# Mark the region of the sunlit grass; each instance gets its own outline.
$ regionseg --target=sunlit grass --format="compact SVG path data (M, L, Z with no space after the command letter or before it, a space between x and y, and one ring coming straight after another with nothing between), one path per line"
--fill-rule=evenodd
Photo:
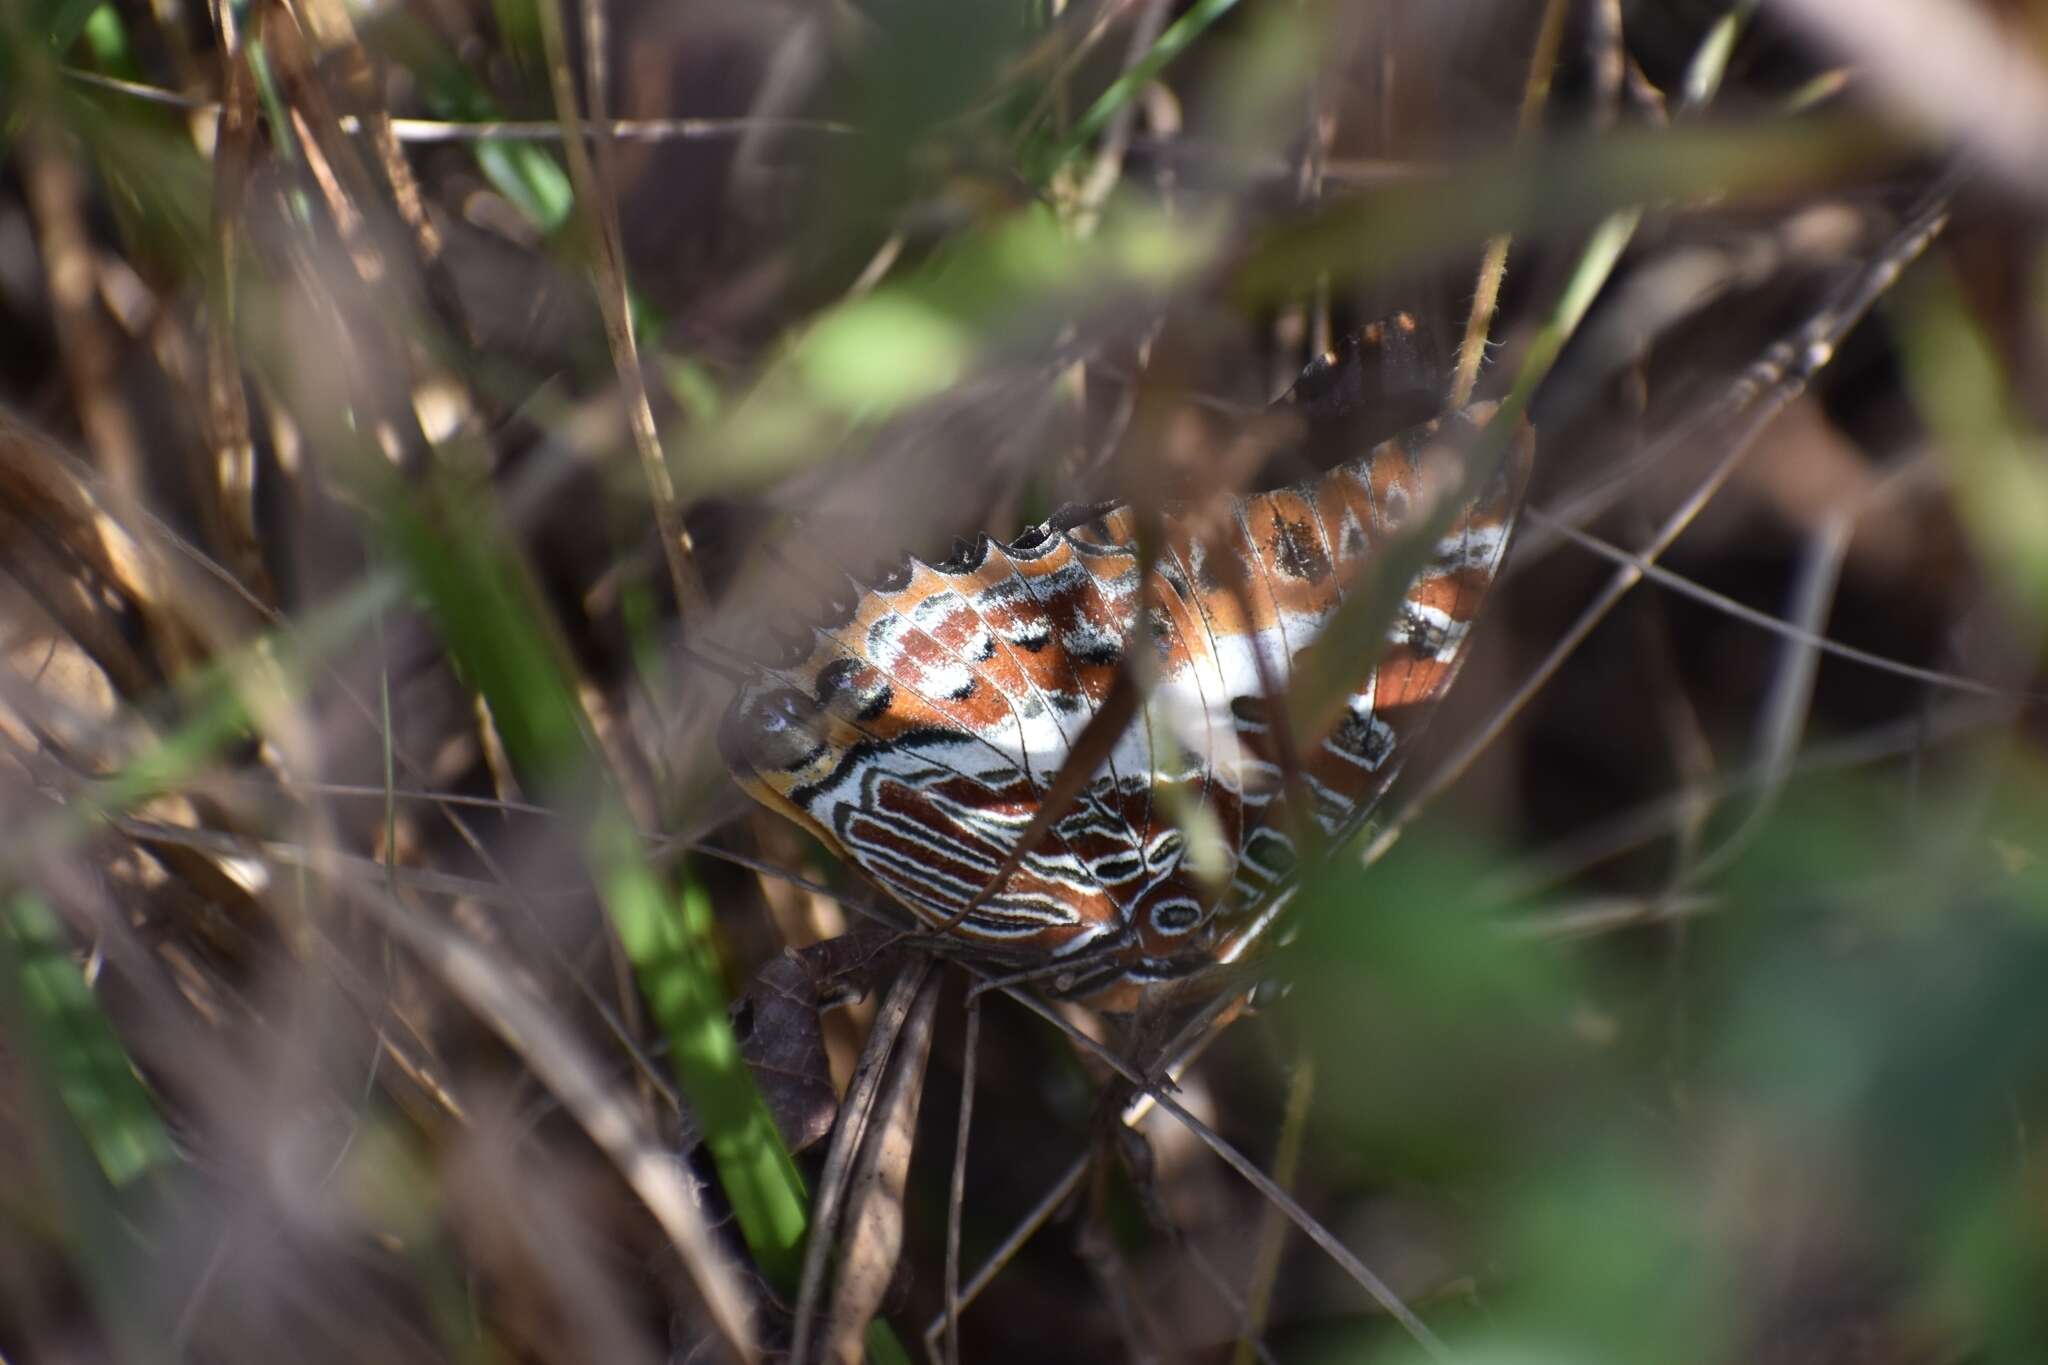
M562 1176L593 1225L518 1260L461 1187L474 1116L522 1113L497 1139L553 1178L588 1158L518 1057L484 1052L436 986L324 885L329 851L379 863L391 903L504 953L523 995L597 1041L622 1113L679 1144L673 1160L719 1247L758 1275L755 1334L774 1349L805 1247L810 1160L786 1150L728 1019L733 986L784 944L759 927L763 882L649 851L665 817L700 835L738 805L707 761L728 626L801 626L805 601L674 592L615 391L622 357L580 316L527 359L475 353L415 259L368 136L299 140L313 114L267 56L292 13L235 6L266 125L247 202L223 206L203 117L75 83L62 65L203 91L220 59L205 21L176 37L143 11L68 0L0 15L9 151L78 157L85 243L60 242L11 183L2 304L45 327L16 284L65 245L91 270L44 371L10 379L9 400L93 456L88 406L129 408L153 466L129 518L184 567L215 551L220 469L206 384L221 339L264 448L265 509L308 541L269 544L286 589L179 669L157 659L162 607L84 551L28 587L23 641L105 613L103 637L165 669L94 727L8 724L23 789L0 853L0 975L38 1173L0 1204L0 1235L64 1264L0 1286L0 1342L75 1279L127 1359L182 1322L174 1353L255 1346L362 1265L311 1332L418 1322L443 1352L479 1361L544 1356L578 1286L668 1308L678 1356L713 1339L649 1242L643 1219ZM1515 852L1441 803L1370 869L1348 848L1307 873L1270 971L1291 987L1273 1032L1310 1050L1317 1080L1293 1188L1333 1224L1390 1193L1429 1204L1455 1231L1372 1243L1449 1269L1412 1275L1420 1313L1472 1364L1740 1360L1773 1326L1787 1284L1875 1285L1889 1312L2005 1362L2048 1358L2040 1162L2048 959L2047 791L2024 723L1839 781L1796 781L1705 876L1691 860L1737 822L1710 802L1642 891L1643 918L1588 942L1526 933L1562 906L1485 902L1479 886ZM1473 467L1485 473L1609 289L1688 225L1876 191L1928 149L1868 112L1702 114L1747 39L1747 4L1719 15L1674 83L1686 120L1614 119L1455 139L1365 189L1326 182L1304 75L1336 30L1330 8L1204 1L1173 7L1148 45L1079 36L1045 6L1006 7L984 25L938 4L839 14L763 68L822 72L828 97L763 114L842 118L851 131L806 160L747 129L720 147L781 190L788 249L673 305L604 270L560 147L509 138L414 153L448 263L488 238L475 292L622 285L675 491L728 585L759 566L753 528L898 511L942 511L991 453L916 434L932 405L989 374L1027 372L1084 434L988 501L1018 523L1072 467L1148 453L1156 404L1221 422L1197 353L1241 329L1299 364L1308 313L1460 263L1508 233L1517 317L1499 329L1485 390L1507 401ZM1912 274L1889 320L1958 538L1984 584L2018 711L2048 596L2048 503L2037 414L1953 271ZM341 96L462 123L549 111L549 32L526 0L497 0L456 24L421 9L355 16L375 80L343 89L340 37L322 56ZM228 876L273 923L192 935L207 909L170 862L121 841L121 820L162 797L199 833L218 822L251 867L286 840L304 845L290 876ZM982 1082L1052 1120L977 1131L970 1199L996 1167L1035 1170L1047 1132L1081 1150L1096 1139L1083 1066L1011 1049ZM331 1088L326 1173L349 1197L290 1188L294 1133L240 1132L196 1089L290 1063ZM1286 1244L1272 1304L1286 1359L1418 1359L1353 1291L1324 1287ZM1293 691L1295 730L1311 734L1381 652L1406 577L1391 558ZM381 747L379 818L308 797L351 713L362 706ZM1074 1306L1071 1323L997 1322L987 1338L1107 1340L1116 1277L1059 1272L1030 1291ZM1135 1263L1185 1249L1107 1174L1078 1204L1113 1207L1113 1251ZM867 458L903 431L943 447L928 481L863 490ZM313 1048L269 1057L307 997L370 1059L351 1071ZM220 1051L177 1073L126 1029L169 1007ZM506 904L541 923L584 891L602 912L546 962ZM571 830L572 867L526 863L515 797ZM912 1178L914 1256L930 1251L945 1179L927 1145ZM450 837L397 788L464 788L486 813ZM1159 1174L1166 1205L1237 1218L1170 1150ZM1659 726L1713 757L1682 688L1643 682ZM139 1265L191 1256L175 1302L123 1307ZM253 1170L246 1226L192 1216ZM344 1253L253 1273L271 1236ZM1097 188L1086 167L1121 120L1155 144L1105 159ZM459 394L446 430L421 419L424 375ZM1261 1084L1196 1074L1187 1092L1230 1105ZM821 861L804 869L852 902L873 892ZM1282 189L1232 177L1262 157L1289 168ZM1276 1115L1224 1112L1221 1125L1262 1141ZM904 1358L894 1328L867 1327L870 1359ZM383 275L340 247L353 230L379 245ZM292 1308L236 1318L253 1283ZM928 1306L937 1263L915 1263L908 1291ZM1536 433L1538 460L1568 469L1575 453ZM269 803L236 801L228 775L275 790ZM462 704L407 695L428 674ZM225 220L258 227L217 259ZM970 1208L975 1250L1004 1231ZM1798 510L1754 494L1757 521Z

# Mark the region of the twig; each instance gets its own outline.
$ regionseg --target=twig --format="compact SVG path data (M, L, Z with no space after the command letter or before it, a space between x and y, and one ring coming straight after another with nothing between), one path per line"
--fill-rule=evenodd
M1449 397L1449 407L1460 408L1470 401L1483 360L1511 243L1511 235L1503 233L1489 239L1481 263ZM1530 60L1517 127L1517 137L1528 137L1535 129L1547 100L1560 45L1567 8L1566 0L1547 0Z
M604 1072L579 1039L559 1022L548 1008L515 985L521 975L495 952L417 913L372 886L343 882L351 900L411 950L525 1061L617 1168L670 1237L728 1346L745 1361L758 1360L745 1277L712 1235L677 1159L646 1131L632 1106L604 1081Z
M609 139L585 139L557 0L539 0L537 8L557 113L565 132L563 146L579 206L594 253L593 280L617 374L624 394L630 427L650 496L675 599L686 621L701 620L708 604L694 562L693 542L683 521L655 423L637 348L615 197L612 146ZM606 37L601 0L582 0L587 93L594 118L603 121L607 86Z
M757 131L804 132L835 136L855 136L859 130L850 124L825 119L734 117L688 117L643 119L585 120L580 130L585 137L623 142L646 142L737 139ZM392 117L388 124L398 142L425 144L496 141L561 142L569 135L556 120L501 120L467 121ZM71 67L58 69L69 81L148 103L189 112L222 114L222 103L163 88ZM364 131L360 118L344 114L337 125L351 136Z

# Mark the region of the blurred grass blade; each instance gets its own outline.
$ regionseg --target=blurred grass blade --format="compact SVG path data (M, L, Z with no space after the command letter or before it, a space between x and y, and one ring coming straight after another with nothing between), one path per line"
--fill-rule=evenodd
M252 723L252 695L261 687L288 691L321 668L389 605L396 587L389 577L369 577L297 629L257 639L232 656L214 661L181 681L175 691L191 705L185 720L153 747L111 775L88 784L65 805L29 827L22 839L0 851L0 876L19 876L33 859L48 858L87 834L96 820L122 814L145 800L175 790L194 776Z
M45 34L50 52L60 56L64 55L90 25L103 14L111 16L117 25L119 21L111 5L104 0L58 0L30 20Z
M62 1101L111 1185L118 1188L172 1161L175 1150L151 1100L87 984L49 906L33 892L18 892L6 901L0 921L6 935L23 1018Z
M1918 409L1939 438L1939 453L1963 520L1992 576L2037 623L2048 619L2048 476L2043 463L2048 444L2021 419L2008 383L1983 332L1966 311L1952 279L1924 271L1902 287L1900 312L1911 321L1902 330L1906 379Z
M1070 240L1053 215L1034 206L1005 218L906 279L823 312L720 420L683 433L676 472L679 492L692 497L759 484L838 454L852 437L972 376L990 357L989 328L1006 327L1004 352L1056 342L1052 325L1068 308L1087 316L1115 317L1151 305L1200 275L1222 248L1225 226L1220 218L1132 209L1110 215L1097 233L1081 243Z
M1327 269L1336 285L1372 278L1397 266L1408 270L1476 246L1497 233L1540 234L1580 228L1613 213L1678 199L1712 196L1742 197L1817 190L1854 181L1908 155L1912 149L1869 123L1816 118L1713 126L1694 124L1663 130L1626 130L1599 136L1507 145L1465 161L1441 177L1418 178L1359 192L1267 232L1246 255L1235 280L1238 300L1246 306L1289 298L1307 272Z
M1032 178L1042 183L1098 136L1119 111L1134 100L1149 82L1236 4L1236 0L1199 0L1162 33L1146 54L1121 75L1095 100L1073 127L1050 148L1024 158Z
M497 101L477 76L447 51L437 36L408 16L398 15L380 27L380 41L418 80L432 117L460 123L489 123L505 117ZM544 234L553 235L570 220L576 199L566 169L549 149L528 141L480 139L473 144L476 163L491 186ZM536 58L539 54L539 32L535 10L529 5L517 8L523 11Z
M770 1279L793 1284L806 1218L803 1184L747 1069L725 1013L716 960L709 941L710 909L707 893L685 872L678 906L646 864L638 838L616 794L603 785L594 795L585 845L591 875L669 1045L676 1076L697 1117L748 1246ZM445 488L388 489L386 529L421 590L455 659L486 700L515 767L526 779L561 793L595 753L561 644L548 631L511 549L500 541L494 524Z

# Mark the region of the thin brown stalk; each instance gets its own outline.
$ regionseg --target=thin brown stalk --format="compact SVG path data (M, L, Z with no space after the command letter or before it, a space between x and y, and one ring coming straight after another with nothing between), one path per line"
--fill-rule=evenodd
M1949 671L1926 668L1836 641L1809 624L1780 618L1743 603L1663 567L1644 553L1630 551L1570 526L1537 508L1528 513L1538 524L1549 526L1571 543L1622 568L1633 568L1650 582L1708 606L1726 617L1744 622L1800 648L1858 664L1889 675L1964 694L2035 703L2048 702L2048 694L2019 692Z
M905 1195L927 1065L933 1042L942 973L926 973L903 1027L893 1045L881 1090L877 1095L851 1178L830 1307L824 1332L828 1356L846 1365L860 1365L865 1358L864 1340L885 1299L902 1251Z
M960 1293L960 1236L964 1210L964 1191L975 1086L982 1007L980 996L970 996L965 1005L966 1015L962 1046L963 1063L953 1165L949 1185L943 1293L944 1365L960 1365L959 1315L962 1303Z
M675 599L686 620L702 620L707 604L695 563L693 542L683 520L654 418L634 332L614 189L613 147L609 139L585 139L558 0L541 0L537 7L557 115L564 131L563 147L586 235L593 250L593 282L654 514ZM608 78L602 0L583 0L581 7L586 62L585 79L593 120L604 121Z
M1691 790L1669 794L1588 829L1486 879L1475 892L1479 901L1509 905L1533 898L1554 887L1566 884L1601 864L1627 854L1678 828L1698 801L1718 802L1776 780L1774 774L1754 766ZM1959 702L1927 716L1913 716L1808 749L1784 776L1791 778L1837 772L1897 758L2012 719L2011 707Z
M1102 207L1120 180L1139 104L1134 100L1118 110L1104 131L1099 148L1074 197L1075 228L1077 236L1089 237L1099 221ZM1162 0L1146 0L1132 29L1126 53L1124 71L1136 65L1154 45L1165 23L1169 6Z
M255 521L256 459L237 337L237 286L242 250L242 209L255 149L259 114L254 81L242 52L239 25L229 0L214 0L210 7L219 49L223 102L215 143L212 209L213 253L206 332L205 425L215 464L203 504L214 520L213 529L233 574L262 602L275 603Z
M1504 233L1489 239L1482 259L1453 378L1449 401L1451 408L1461 408L1471 400L1483 361L1511 244L1511 236ZM1567 9L1566 0L1547 0L1528 68L1518 120L1517 136L1526 138L1535 130L1547 101L1561 41Z
M1270 1311L1273 1287L1276 1283L1286 1230L1283 1215L1268 1205L1261 1218L1246 1311L1245 1326L1233 1354L1233 1365L1250 1365L1262 1353L1256 1340L1262 1333ZM1291 1188L1295 1181L1306 1132L1309 1105L1315 1091L1315 1066L1313 1056L1304 1050L1289 1073L1287 1094L1272 1177L1282 1188Z
M1075 1045L1104 1062L1122 1078L1143 1091L1160 1109L1165 1110L1300 1229L1385 1310L1432 1360L1447 1362L1458 1359L1391 1288L1303 1206L1218 1133L1170 1095L1161 1085L1149 1081L1103 1044L1083 1032L1030 992L1008 987L1003 993L1054 1025Z
M1079 1189L1087 1174L1091 1157L1086 1154L1075 1160L1008 1233L965 1285L949 1291L950 1320L957 1324L958 1314L976 1299L1020 1250ZM1238 1000L1205 1010L1163 1048L1159 1061L1145 1071L1155 1084L1170 1085L1206 1051L1236 1017ZM1118 1119L1124 1126L1135 1128L1155 1107L1150 1091L1140 1091L1123 1108ZM934 1317L924 1335L928 1353L934 1361L939 1360L941 1335L947 1328L949 1313ZM996 980L975 972L982 977L969 995L970 1007L988 990L1002 988Z
M828 1263L848 1197L852 1172L888 1069L889 1058L936 964L928 957L914 956L896 979L881 1006L844 1099L813 1202L798 1297L793 1323L790 1365L804 1365L812 1353L814 1326L830 1272Z
M1052 1220L1059 1211L1079 1190L1089 1170L1090 1157L1085 1154L1074 1160L991 1253L967 1284L959 1288L950 1307L950 1316L957 1322L958 1313L974 1301L1015 1257L1025 1244ZM941 1314L928 1326L925 1337L928 1352L934 1360L939 1359L939 1336L948 1323L948 1314Z
M757 133L797 132L849 137L858 131L852 125L828 119L735 116L586 120L582 128L585 136L632 143L739 139ZM431 144L503 141L552 143L564 140L563 125L553 120L453 120L380 116L397 144ZM73 83L154 105L194 113L222 115L222 103L180 91L71 67L59 67L60 75ZM336 125L350 137L365 131L365 120L354 114L342 114Z
M673 1242L728 1347L744 1361L758 1360L746 1278L712 1235L694 1190L686 1183L681 1166L645 1126L637 1109L606 1076L583 1042L542 1003L517 984L521 974L494 951L415 911L371 885L348 885L352 902L412 951L459 998L517 1052L615 1166Z
M362 282L374 286L387 281L391 270L380 245L374 239L368 214L376 201L372 179L353 146L339 130L339 117L321 81L297 15L280 0L259 7L263 20L260 31L266 55L272 59L308 173L312 176L337 233Z
M300 17L301 26L314 37L347 111L339 114L333 124L345 134L362 133L400 223L409 236L420 269L436 308L461 331L468 327L457 289L444 261L442 234L426 211L424 195L406 157L387 104L379 97L378 73L345 5L333 0L284 0Z
M65 376L92 454L118 500L134 504L144 496L144 456L134 420L116 389L119 347L99 307L95 287L94 250L84 213L85 182L76 153L63 146L63 134L49 125L32 127L17 143L26 194L33 215Z
M1450 786L1483 754L1607 614L1639 583L1650 577L1656 562L1727 481L1765 427L1802 391L1833 355L1836 344L1894 283L1907 263L1918 257L1944 226L1958 171L1950 170L1928 190L1900 228L1843 289L1796 332L1745 373L1700 421L1686 423L1687 432L1714 431L1725 443L1722 458L1642 549L1632 554L1519 687L1382 826L1362 855L1368 863L1380 857L1424 808Z

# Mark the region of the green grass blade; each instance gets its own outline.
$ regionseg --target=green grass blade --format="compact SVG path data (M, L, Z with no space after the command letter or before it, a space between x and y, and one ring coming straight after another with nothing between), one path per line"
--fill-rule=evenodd
M1086 147L1145 86L1236 4L1236 0L1200 0L1161 34L1150 50L1107 88L1058 142L1038 156L1025 158L1032 177L1041 183Z
M0 907L0 931L7 939L24 1024L33 1035L55 1089L110 1185L118 1189L173 1161L173 1146L153 1103L79 969L50 906L33 892L18 892Z
M448 52L434 33L402 14L380 28L381 46L415 78L433 117L460 122L492 122L504 118L502 107L476 75ZM530 142L482 140L474 144L474 157L488 183L544 234L553 235L571 219L575 199L567 172L553 151ZM534 11L529 5L524 9L530 24Z
M669 1048L677 1080L701 1123L704 1138L748 1245L769 1278L786 1282L794 1275L806 1222L806 1195L793 1160L780 1140L730 1029L710 936L710 903L703 889L685 874L679 898L673 898L648 867L635 832L616 794L604 787L596 795L584 848L593 878ZM496 726L516 767L535 784L560 790L591 762L592 751L564 651L547 630L513 553L471 506L460 509L447 489L398 491L387 499L387 532L422 592L459 667L489 703Z

